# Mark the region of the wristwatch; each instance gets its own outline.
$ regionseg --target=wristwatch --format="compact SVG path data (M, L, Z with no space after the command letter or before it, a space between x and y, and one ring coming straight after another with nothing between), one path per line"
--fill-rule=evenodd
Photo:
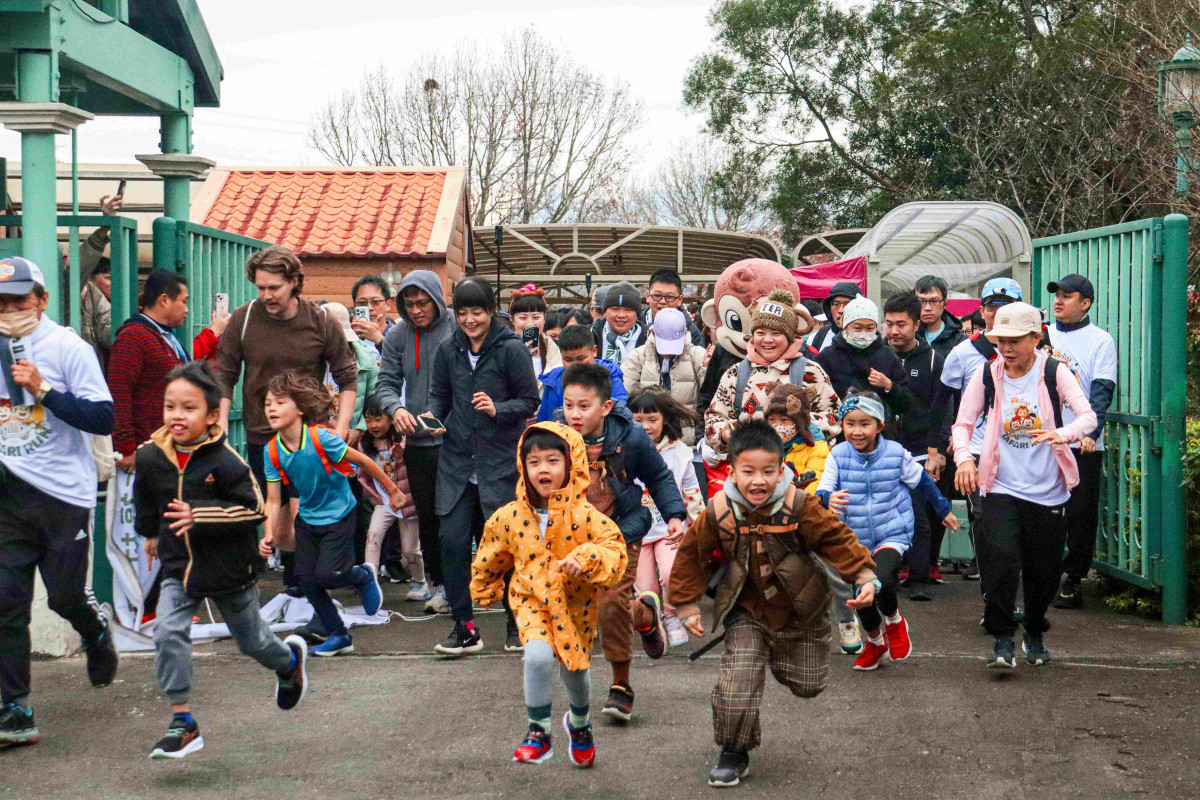
M52 390L53 388L49 381L43 379L35 394L35 398L37 402L41 402L48 392Z

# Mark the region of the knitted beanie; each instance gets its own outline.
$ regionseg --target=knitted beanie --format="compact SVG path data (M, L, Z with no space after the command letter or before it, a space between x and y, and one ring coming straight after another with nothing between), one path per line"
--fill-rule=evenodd
M880 323L878 306L866 297L861 295L854 298L844 307L841 328L846 328L851 323L857 320L868 320L874 322L878 328Z
M814 442L810 429L811 394L809 388L788 384L780 384L770 391L764 417L769 420L772 415L784 415L796 425L797 433L810 447Z
M775 289L764 299L758 302L751 316L750 334L759 328L767 328L784 334L790 346L794 342L798 334L799 316L794 308L795 299L793 294L784 289Z
M622 307L630 309L640 315L642 308L641 295L631 282L622 281L608 287L605 294L602 308L606 310L613 307Z

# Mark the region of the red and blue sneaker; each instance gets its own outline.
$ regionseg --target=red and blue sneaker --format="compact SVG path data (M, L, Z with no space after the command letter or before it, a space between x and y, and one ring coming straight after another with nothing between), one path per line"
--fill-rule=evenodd
M553 754L551 743L551 735L536 723L531 723L527 737L518 747L514 753L513 760L523 763L541 764L550 760Z
M572 727L569 720L571 714L567 712L563 718L563 725L570 739L569 756L573 763L584 769L592 767L595 761L595 751L592 727L590 723L580 728Z

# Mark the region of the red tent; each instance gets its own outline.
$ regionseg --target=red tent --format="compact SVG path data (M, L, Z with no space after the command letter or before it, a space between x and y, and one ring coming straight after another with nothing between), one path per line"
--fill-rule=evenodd
M804 265L793 267L790 271L797 280L800 298L821 300L827 297L832 287L838 282L849 281L856 283L865 294L867 290L866 281L867 276L866 257L861 256L852 258L812 265Z

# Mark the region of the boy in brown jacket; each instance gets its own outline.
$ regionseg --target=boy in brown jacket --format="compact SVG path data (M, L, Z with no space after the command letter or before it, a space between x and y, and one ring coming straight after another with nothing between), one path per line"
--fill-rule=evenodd
M814 697L826 687L831 626L828 610L832 598L827 575L818 557L859 589L848 605L854 609L872 605L878 585L869 551L859 543L854 533L814 498L785 479L783 443L768 422L754 419L736 426L729 440L730 473L723 490L713 497L685 534L672 571L668 595L685 627L697 637L705 634L697 604L709 582L714 551L723 557L715 582L713 628L725 625L725 652L711 700L716 741L722 748L718 762L709 775L709 786L732 787L748 774L748 752L760 743L759 709L768 665L775 677L798 697Z

